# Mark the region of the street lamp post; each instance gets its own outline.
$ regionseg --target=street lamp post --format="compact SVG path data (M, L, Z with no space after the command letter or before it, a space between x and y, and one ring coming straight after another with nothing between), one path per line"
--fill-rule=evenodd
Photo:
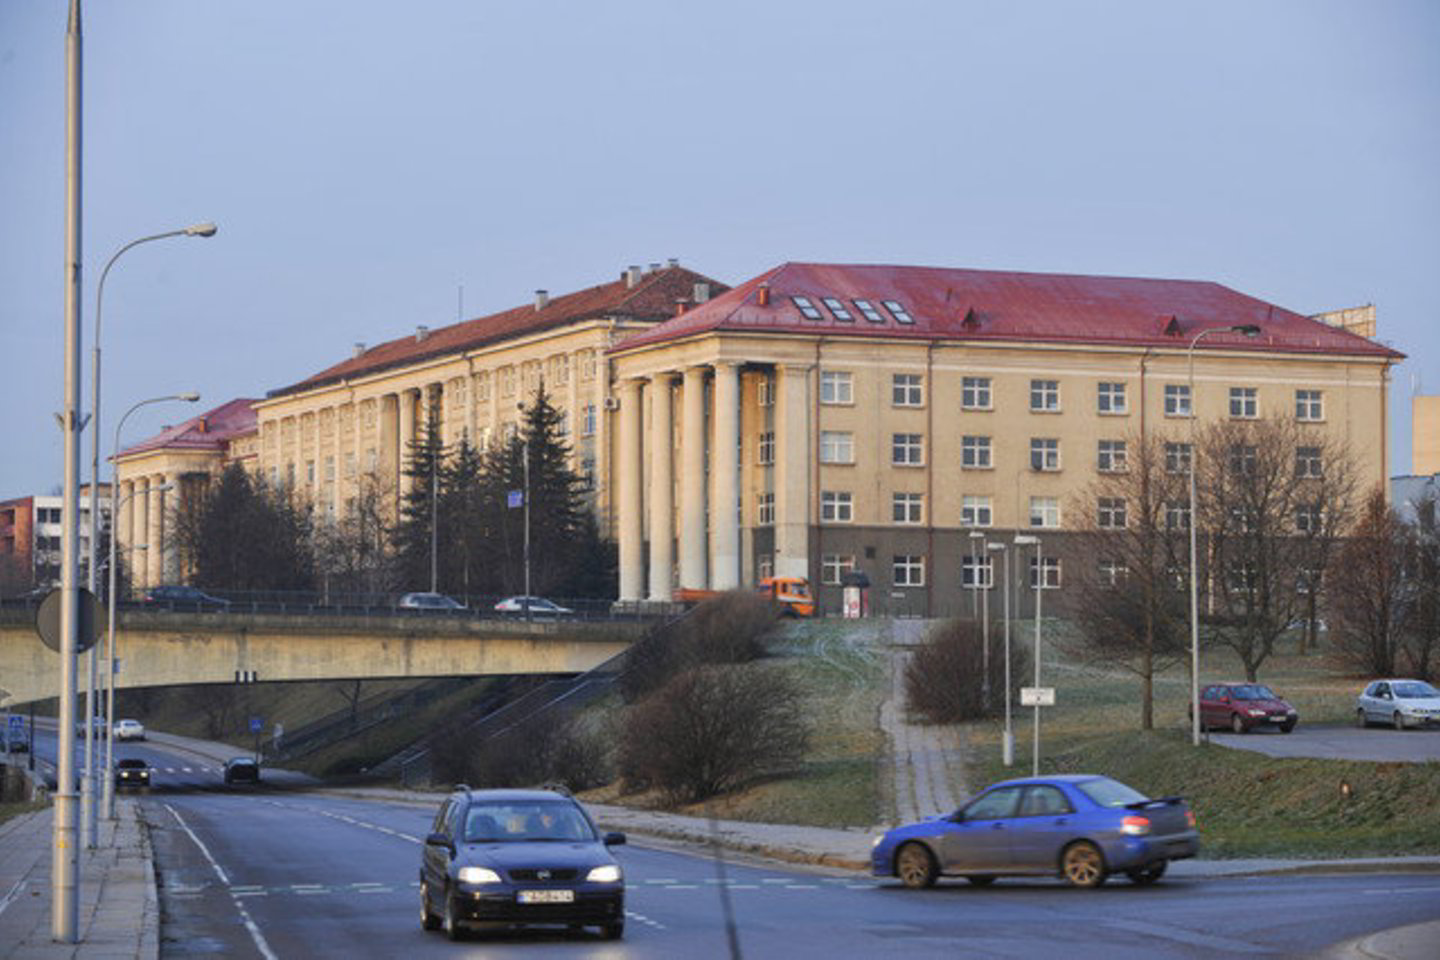
M116 530L120 504L116 500L121 429L129 416L141 407L151 404L175 400L194 403L201 398L195 391L144 400L132 405L117 422L114 439L111 479L111 526L109 544L107 601L108 605L106 702L105 749L103 803L106 820L114 820L113 746L116 626L117 564ZM92 557L97 545L92 537ZM159 490L169 489L170 484L160 486ZM136 494L133 490L128 500Z
M982 621L982 706L988 710L990 692L989 675L988 591L988 584L984 575L988 570L988 555L985 550L985 533L973 530L969 535L974 563L973 587L980 591L983 614Z
M1035 624L1033 657L1034 663L1034 677L1033 686L1038 690L1041 680L1041 609L1044 572L1041 543L1039 537L1031 535L1018 535L1013 539L1016 546L1034 545L1035 549L1034 561L1035 565ZM1034 704L1032 758L1032 776L1039 776L1040 732L1040 704Z
M92 408L89 426L92 432L92 451L89 530L90 556L88 575L88 588L93 595L97 587L98 545L98 491L100 472L101 348L101 329L104 289L108 274L118 259L129 250L141 244L179 236L208 237L215 235L217 226L207 222L136 239L124 245L111 256L102 271L96 293L95 333L92 348ZM95 711L98 652L93 646L89 653L89 678L86 702L85 778L82 788L82 827L87 847L94 847L96 812L94 802L94 780L96 773L93 764L94 737L92 716ZM111 501L113 515L115 494L112 488Z
M1199 746L1201 742L1201 719L1199 705L1199 671L1200 667L1198 615L1197 512L1196 479L1198 453L1195 442L1196 400L1194 382L1194 351L1199 341L1209 334L1220 332L1239 333L1251 338L1259 334L1260 328L1252 323L1208 328L1198 332L1193 336L1187 349L1189 418L1189 443L1190 453L1188 490L1189 494L1189 592L1191 644L1191 705L1192 745Z
M1002 740L1002 761L1006 767L1013 765L1013 751L1014 745L1011 710L1011 685L1010 629L1011 621L1010 598L1011 581L1010 570L1010 556L1005 543L986 543L987 550L1000 553L1005 570L1004 589L1004 670L1005 724Z

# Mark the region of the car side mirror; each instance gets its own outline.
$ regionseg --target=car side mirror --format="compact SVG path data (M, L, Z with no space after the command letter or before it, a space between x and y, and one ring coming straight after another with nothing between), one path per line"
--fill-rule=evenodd
M454 850L454 846L446 835L442 833L436 832L428 835L425 842L427 846L433 845L444 847L453 854Z
M622 832L610 832L603 835L603 841L604 845L609 846L625 845L627 842L626 835Z

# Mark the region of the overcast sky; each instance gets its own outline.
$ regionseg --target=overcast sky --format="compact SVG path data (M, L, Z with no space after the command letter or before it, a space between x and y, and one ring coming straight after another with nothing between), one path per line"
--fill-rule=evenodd
M611 280L627 265L671 258L731 284L788 260L913 264L1212 280L1303 313L1375 302L1383 341L1408 354L1392 385L1391 472L1409 471L1411 379L1440 394L1440 4L1432 2L902 2L541 2L306 0L90 0L85 6L84 221L85 371L94 327L94 288L106 260L128 240L209 219L221 226L217 237L156 242L127 252L108 278L104 308L104 453L121 412L145 397L198 389L202 404L147 407L126 424L125 443L238 396L260 396L347 357L354 341L372 343L455 321L461 300L468 317ZM64 0L0 0L0 499L50 491L62 481L64 448L51 414L63 407Z

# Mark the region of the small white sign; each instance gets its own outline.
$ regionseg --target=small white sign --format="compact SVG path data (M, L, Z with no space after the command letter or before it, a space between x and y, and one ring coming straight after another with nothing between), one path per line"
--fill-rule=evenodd
M1055 702L1055 688L1037 687L1021 687L1021 706L1053 706Z

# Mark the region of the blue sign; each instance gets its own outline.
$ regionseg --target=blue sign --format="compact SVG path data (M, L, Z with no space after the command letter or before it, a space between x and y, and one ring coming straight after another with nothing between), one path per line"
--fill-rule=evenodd
M261 733L264 727L263 718L256 716L251 716L249 719L249 731L252 733Z
M8 719L9 732L15 734L23 734L25 727L25 721L23 716L17 715L11 715Z
M508 492L507 499L507 506L512 509L522 507L524 503L524 491L514 490Z

